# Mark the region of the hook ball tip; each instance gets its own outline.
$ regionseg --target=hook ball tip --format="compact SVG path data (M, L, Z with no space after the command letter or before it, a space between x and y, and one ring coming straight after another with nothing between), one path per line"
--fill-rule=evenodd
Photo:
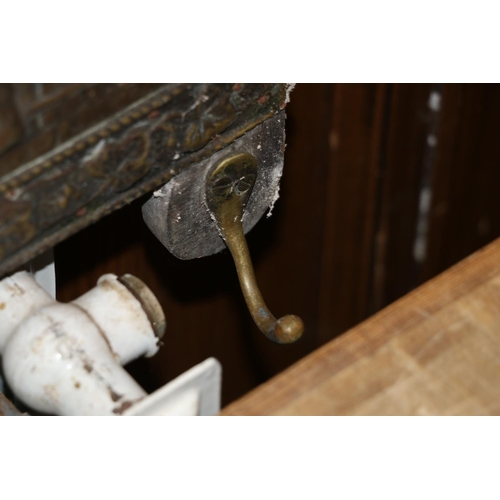
M283 344L287 344L295 342L301 337L304 331L304 324L300 317L293 315L288 315L283 317L278 320L274 329L275 338L278 343Z

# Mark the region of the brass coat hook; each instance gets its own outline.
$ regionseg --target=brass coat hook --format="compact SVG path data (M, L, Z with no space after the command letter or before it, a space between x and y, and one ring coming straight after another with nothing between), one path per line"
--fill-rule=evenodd
M242 218L245 205L252 191L257 175L257 159L249 153L240 153L221 161L209 176L206 186L206 199L209 211L215 220L221 235L233 256L240 284L246 302L253 319L259 328L270 340L282 344L292 343L296 341L302 336L304 329L303 321L297 316L289 315L276 319L268 309L258 288L252 263L242 226Z

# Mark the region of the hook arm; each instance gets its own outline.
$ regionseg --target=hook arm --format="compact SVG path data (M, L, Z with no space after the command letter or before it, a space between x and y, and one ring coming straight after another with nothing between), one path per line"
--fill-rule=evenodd
M233 257L243 294L251 315L259 329L272 341L282 344L293 343L302 336L304 329L303 321L297 316L289 315L276 319L269 310L266 305L257 284L249 251L244 234L242 224L243 209L255 182L257 170L256 158L248 154L241 154L224 161L216 168L210 177L207 186L207 204Z

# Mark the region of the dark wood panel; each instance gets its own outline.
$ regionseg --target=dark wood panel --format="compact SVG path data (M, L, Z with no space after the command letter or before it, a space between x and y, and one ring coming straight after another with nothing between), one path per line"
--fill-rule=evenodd
M339 84L334 86L334 97L330 111L332 118L328 131L328 175L326 183L325 218L323 229L320 284L321 291L318 305L319 329L319 339L321 344L330 340L364 318L366 314L369 296L371 266L378 182L378 169L381 138L383 134L383 118L385 106L386 92L384 85L351 85Z
M422 281L430 278L496 238L500 235L500 85L462 85L450 84L444 86L442 100L442 116L439 134L438 155L433 178L433 186L429 241L429 255L421 277Z
M419 203L422 189L425 189L426 173L431 167L427 141L430 134L434 131L436 116L429 107L429 98L434 86L428 84L408 85L393 84L388 88L387 134L382 140L381 149L379 199L376 236L374 242L373 286L370 309L371 314L410 291L419 284L418 274L419 260L415 258L414 251L419 219Z

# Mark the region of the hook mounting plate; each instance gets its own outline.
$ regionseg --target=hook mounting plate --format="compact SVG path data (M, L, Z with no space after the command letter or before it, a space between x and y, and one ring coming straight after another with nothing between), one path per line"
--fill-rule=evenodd
M255 183L246 200L243 227L245 233L251 230L257 222L273 204L278 195L280 177L282 173L285 143L284 128L285 118L284 111L280 113L248 132L228 146L176 176L168 183L156 192L143 207L144 220L153 233L174 256L183 260L193 259L215 254L226 248L225 244L207 209L207 194L206 187L209 178L226 158L245 152L252 155L257 160L258 166Z

